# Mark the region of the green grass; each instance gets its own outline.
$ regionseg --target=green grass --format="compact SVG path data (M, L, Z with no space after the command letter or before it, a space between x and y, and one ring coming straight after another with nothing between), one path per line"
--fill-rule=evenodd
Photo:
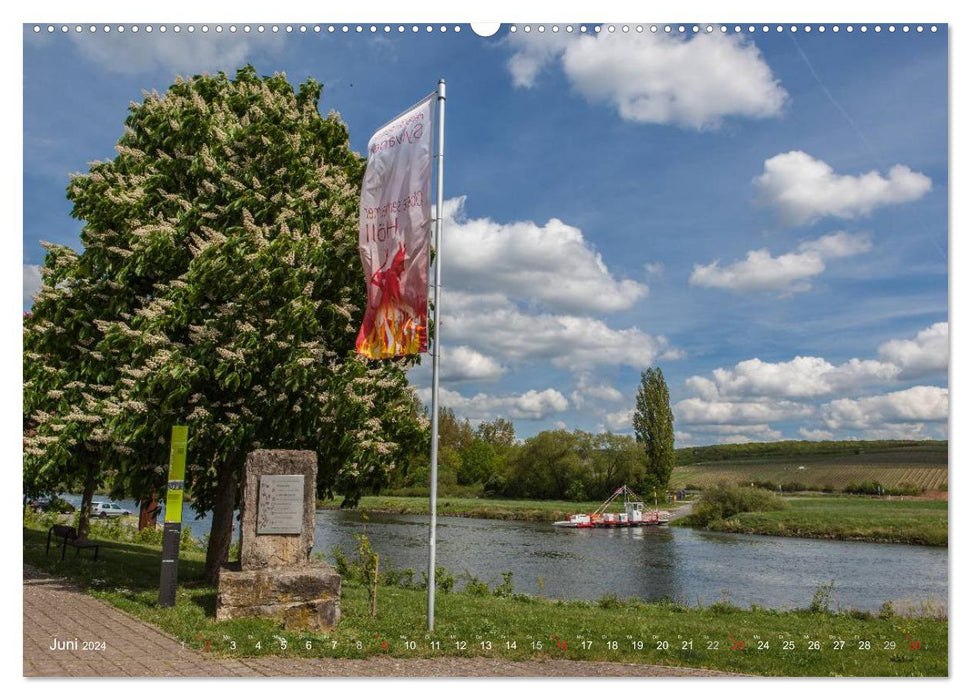
M439 515L522 521L547 522L564 519L570 514L592 512L602 505L600 501L577 502L559 501L509 500L445 497L439 497L437 502ZM358 509L367 511L400 514L424 515L429 513L429 499L425 497L397 496L364 496L359 502ZM319 507L333 509L340 508L341 498L318 502Z
M933 617L874 616L850 612L781 612L757 608L744 610L723 602L702 609L671 603L645 603L606 597L598 603L553 601L525 596L502 597L439 592L434 634L425 632L425 591L381 586L376 620L367 615L367 594L359 584L344 581L341 624L330 634L302 634L285 631L271 621L255 619L215 622L215 590L202 582L203 553L186 551L180 558L180 585L175 608L161 609L156 606L160 554L159 547L127 543L106 545L97 563L84 554L61 562L56 554L44 555L45 532L24 528L24 561L75 581L92 594L179 637L187 646L219 655L257 656L261 655L353 657L387 654L402 658L438 656L491 656L511 659L562 658L686 666L774 676L947 676L947 620Z
M943 501L907 500L885 500L866 497L840 496L822 496L818 497L794 497L786 499L789 507L783 510L741 513L709 524L706 528L714 531L845 540L858 540L938 546L948 546L948 503ZM693 525L689 518L676 524Z

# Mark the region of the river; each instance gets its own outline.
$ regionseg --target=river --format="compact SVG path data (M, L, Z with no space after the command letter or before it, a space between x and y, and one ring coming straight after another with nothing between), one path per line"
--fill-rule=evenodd
M948 591L948 555L947 548L717 533L679 527L579 530L553 528L551 524L439 516L438 521L438 564L457 577L456 588L464 587L463 575L472 575L494 586L501 582L501 571L512 571L515 591L555 598L595 600L606 594L650 600L667 598L694 606L728 599L736 605L793 608L808 606L818 585L833 583L833 605L875 612L885 600L912 605L924 602L946 603ZM357 543L354 536L366 530L384 570L410 568L418 572L427 570L428 517L370 513L366 524L358 511L318 510L314 549L329 556L335 545L351 555ZM209 532L209 514L197 518L187 507L185 521L197 538ZM137 513L134 502L122 500L118 504Z

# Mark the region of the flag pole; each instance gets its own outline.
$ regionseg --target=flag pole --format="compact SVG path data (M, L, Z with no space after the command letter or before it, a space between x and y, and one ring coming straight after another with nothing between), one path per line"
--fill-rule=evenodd
M438 432L439 422L439 367L442 332L441 315L441 282L443 199L444 129L446 86L445 79L441 78L438 82L437 91L437 167L437 182L435 236L434 242L435 256L435 273L433 290L434 310L434 341L432 359L431 436L430 467L430 512L428 582L428 603L427 624L429 632L434 629L435 595L437 501Z

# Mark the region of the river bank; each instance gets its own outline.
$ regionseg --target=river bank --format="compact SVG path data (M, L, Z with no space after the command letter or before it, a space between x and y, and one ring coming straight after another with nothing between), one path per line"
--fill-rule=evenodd
M946 547L948 539L947 501L923 500L889 500L856 496L833 495L829 496L797 496L786 498L789 507L779 511L742 513L708 525L705 529L710 531L806 538L936 546ZM525 501L443 497L438 500L438 515L548 523L566 518L571 513L593 512L601 504L593 502ZM364 496L356 507L358 511L406 515L428 515L429 500L421 497L383 496ZM690 502L675 502L661 505L678 519L690 514ZM342 501L338 499L317 501L319 509L338 510ZM694 527L695 523L688 517L675 524Z
M160 609L156 606L160 550L158 546L121 543L103 547L98 562L84 556L61 560L44 554L45 532L24 528L24 562L74 581L87 592L172 634L192 648L208 648L214 655L361 658L385 656L404 658L485 657L503 659L565 659L669 665L781 676L941 676L947 674L947 620L929 616L902 617L887 609L878 615L833 607L825 592L806 601L802 611L779 611L753 606L745 609L725 602L696 607L670 602L646 602L605 595L597 601L564 601L478 586L439 591L435 633L425 632L425 592L418 587L380 586L377 619L370 618L366 590L354 580L344 580L341 624L330 634L298 634L284 631L269 620L248 619L217 622L214 618L215 589L201 581L205 554L191 550L180 555L180 585L175 608ZM911 648L912 640L920 640L920 648Z
M703 528L709 531L805 538L946 547L948 543L948 501L924 500L893 500L856 496L820 496L816 497L792 497L786 499L787 507L783 510L741 513L708 524ZM687 526L695 526L690 517L676 524Z

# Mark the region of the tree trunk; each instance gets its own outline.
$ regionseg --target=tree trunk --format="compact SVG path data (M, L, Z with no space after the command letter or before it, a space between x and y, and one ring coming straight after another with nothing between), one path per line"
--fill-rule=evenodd
M79 513L78 532L79 538L86 538L90 529L90 516L91 504L97 483L96 476L96 466L90 465L87 470Z
M212 523L208 544L205 571L205 579L212 584L218 583L219 571L223 564L227 561L233 532L233 519L236 497L235 468L231 462L225 462L219 468L217 474L217 486L214 503Z
M138 530L141 531L147 528L155 529L157 525L157 518L160 507L157 501L155 492L153 491L150 497L140 499Z

